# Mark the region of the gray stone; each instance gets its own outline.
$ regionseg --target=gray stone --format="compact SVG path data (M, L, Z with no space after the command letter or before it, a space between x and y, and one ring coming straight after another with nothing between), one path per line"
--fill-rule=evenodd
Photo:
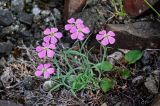
M156 83L156 82L153 76L150 75L147 79L146 77L146 82L144 84L146 88L147 88L150 93L157 94L158 93L158 89Z
M4 26L8 26L12 24L13 23L13 19L12 14L10 11L6 10L0 10L0 25Z
M13 47L13 44L9 41L5 42L0 43L0 54L9 54L11 51Z
M144 81L144 77L142 76L138 76L136 77L132 80L132 82L133 84L138 85L143 83Z
M52 81L45 81L43 85L43 89L46 91L48 91L52 89L52 87L56 84Z
M21 12L24 8L24 0L11 0L11 10L15 12Z
M33 20L33 14L23 13L19 13L19 18L20 22L25 23L23 24L31 25Z
M31 37L34 36L30 33L32 32L26 31L22 31L24 32L20 32L20 36L23 37Z
M99 1L100 0L87 0L86 5L91 6L92 6L96 5Z
M61 20L62 16L61 17L61 12L56 8L54 8L53 11L53 13L55 17L57 20Z
M141 60L144 65L146 65L150 63L151 55L148 51L144 51L144 52L143 56Z
M107 57L110 63L114 65L116 62L116 61L120 61L124 56L121 52L114 52L114 53L108 56Z
M41 11L40 8L39 9L37 5L36 4L32 10L32 14L37 15L39 15Z

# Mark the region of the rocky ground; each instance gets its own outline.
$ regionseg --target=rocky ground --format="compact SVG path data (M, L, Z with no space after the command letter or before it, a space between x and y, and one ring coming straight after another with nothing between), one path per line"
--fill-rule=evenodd
M100 91L94 92L88 91L83 91L79 93L77 97L73 97L70 92L65 89L62 89L57 92L47 92L44 88L44 83L48 83L44 79L38 78L34 76L35 67L37 63L36 64L35 57L35 52L34 47L39 43L42 36L42 31L47 27L57 27L62 30L65 23L64 14L64 0L0 0L0 106L51 106L53 105L64 106L68 105L75 106L79 105L84 106L84 105L99 106L158 106L160 99L159 95L160 73L160 49L159 51L160 43L160 28L158 27L160 24L160 19L154 14L152 14L138 18L132 18L128 16L123 17L114 15L113 7L111 5L107 0L100 0L102 1L95 0L91 1L89 0L81 12L76 12L71 16L75 17L82 18L85 22L90 28L93 34L93 38L90 39L88 46L97 45L94 41L95 34L98 30L106 28L111 29L116 32L117 36L117 43L112 47L123 49L117 51L121 54L125 53L125 49L140 49L144 51L144 54L141 60L136 63L132 65L124 65L132 71L131 77L127 80L119 80L117 85L115 89L105 94ZM64 46L70 47L72 43L66 33L63 40ZM120 60L117 60L116 63L118 64Z

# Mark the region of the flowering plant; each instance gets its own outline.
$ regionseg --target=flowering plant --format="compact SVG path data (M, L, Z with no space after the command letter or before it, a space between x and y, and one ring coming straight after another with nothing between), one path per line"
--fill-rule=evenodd
M106 61L106 49L109 44L114 44L115 42L115 33L111 31L107 32L104 30L100 31L96 36L96 40L99 41L102 46L103 46L104 50L103 58L97 61L97 63L92 59L90 59L91 51L90 53L91 49L87 50L85 47L85 45L90 36L91 35L87 35L90 33L90 29L84 24L83 20L79 19L71 18L66 22L68 22L65 26L65 30L69 32L72 40L76 40L74 44L78 43L80 49L79 50L75 50L72 48L67 49L63 48L63 50L59 44L58 46L58 42L63 36L61 32L59 32L57 28L46 28L43 33L45 36L43 39L42 46L37 46L36 49L39 58L45 60L46 60L47 57L47 63L41 63L39 64L35 73L36 76L39 77L43 74L45 79L49 79L49 78L53 81L55 81L57 85L53 86L54 87L50 90L54 90L62 86L63 86L69 89L74 94L79 91L83 89L87 89L92 88L93 90L100 89L100 88L105 92L112 88L113 88L114 83L115 84L113 80L108 78L106 79L103 78L102 73L108 71L112 71L113 67L111 63L107 62ZM95 71L98 71L99 75L95 74ZM110 87L103 86L107 84ZM56 49L59 48L59 50Z

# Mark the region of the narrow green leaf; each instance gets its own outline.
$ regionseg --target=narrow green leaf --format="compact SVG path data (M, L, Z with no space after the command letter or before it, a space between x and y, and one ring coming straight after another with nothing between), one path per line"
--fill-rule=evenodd
M107 62L104 61L104 62L99 63L95 65L95 67L96 69L101 71L104 72L108 71L112 71L113 65L111 63Z
M130 70L125 69L121 71L121 75L124 79L128 79L126 78L130 77Z
M128 64L132 64L139 60L142 56L143 54L144 53L138 50L133 50L129 51L129 52L125 54L125 59L130 63Z
M73 50L68 50L63 52L66 54L75 55L81 56L85 56L85 55L77 51Z
M100 82L100 86L103 91L106 92L110 90L114 87L115 82L116 81L108 78L103 78Z

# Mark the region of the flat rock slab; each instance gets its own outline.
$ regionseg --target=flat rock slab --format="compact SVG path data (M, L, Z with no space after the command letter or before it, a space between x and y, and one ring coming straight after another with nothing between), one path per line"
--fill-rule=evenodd
M6 10L4 10L0 9L0 25L4 26L8 26L12 24L14 20L13 21L12 13L10 11Z
M19 21L25 24L30 25L32 24L33 18L33 14L23 13L24 12L20 13L19 14Z
M136 23L126 24L108 24L106 29L109 29L115 32L117 36L116 37L116 42L114 46L117 48L131 49L135 49L137 48L142 49L151 48L155 49L156 48L160 48L160 23L156 22L134 22Z
M0 100L0 106L24 106L22 104L18 104L14 102L5 100Z
M143 1L145 0L124 0L124 9L128 15L133 16L139 16L143 14L145 12L151 8ZM158 0L147 0L151 5L156 7L160 5L160 1Z

